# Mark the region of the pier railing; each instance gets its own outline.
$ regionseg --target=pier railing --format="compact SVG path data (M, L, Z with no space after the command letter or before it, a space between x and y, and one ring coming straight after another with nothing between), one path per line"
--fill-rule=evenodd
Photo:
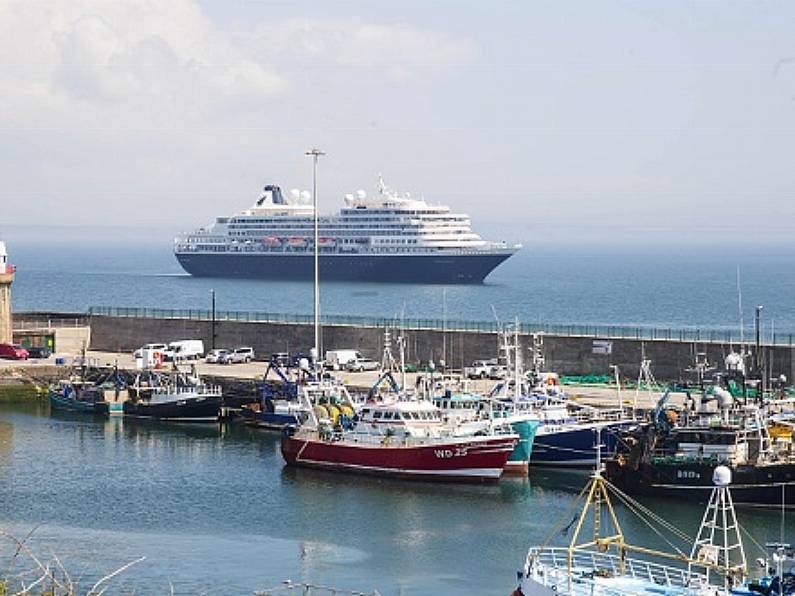
M79 313L62 313L40 312L25 312L23 313L14 313L12 320L12 328L16 331L46 329L65 328L74 328L83 327L88 325L88 318L85 314Z
M519 323L519 334L543 334L568 337L591 337L597 339L620 339L654 341L674 341L694 343L740 344L741 340L739 329L639 326L595 324L541 323ZM392 318L326 314L322 316L322 325L402 328L408 330L423 330L455 332L497 333L500 329L496 321L447 320L432 318ZM105 316L131 318L177 319L210 321L214 314L208 309L162 309L154 308L94 306L88 309L88 316ZM313 316L308 314L291 314L260 311L215 311L215 321L252 322L308 325L313 323ZM795 341L795 333L771 333L764 333L762 341L765 345L792 346ZM749 344L753 334L747 329L742 339L745 344Z

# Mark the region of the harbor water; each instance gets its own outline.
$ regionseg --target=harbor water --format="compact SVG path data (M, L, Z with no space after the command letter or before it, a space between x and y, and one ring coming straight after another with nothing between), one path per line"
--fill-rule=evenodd
M571 504L586 481L587 473L532 470L529 479L506 479L495 485L451 485L380 479L284 467L278 448L279 435L234 425L181 425L125 420L103 420L51 412L42 402L0 403L0 528L21 537L33 532L27 544L43 557L55 552L73 577L81 577L81 585L90 586L98 577L142 556L147 558L114 579L112 593L247 594L276 585L287 579L317 582L364 591L378 589L383 595L508 595L529 545L542 543L554 524L573 518ZM740 521L758 542L779 539L781 518L775 511L739 510ZM703 511L697 504L646 500L653 510L692 535ZM644 524L619 505L618 512L630 542L665 547ZM2 543L0 565L10 557L10 544ZM569 537L559 532L552 535L553 543L562 544ZM746 541L749 561L761 555Z

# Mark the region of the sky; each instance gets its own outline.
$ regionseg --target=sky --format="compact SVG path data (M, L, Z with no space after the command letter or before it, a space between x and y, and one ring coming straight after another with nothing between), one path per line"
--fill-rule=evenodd
M497 239L544 242L788 242L795 217L792 168L795 142L795 8L792 2L675 1L377 0L168 0L0 0L0 235L33 228L76 229L82 234L117 236L118 231L165 239L251 205L265 183L309 189L312 169L304 151L316 145L327 152L319 166L319 199L324 213L340 207L343 195L361 188L373 193L379 172L389 185L453 207Z

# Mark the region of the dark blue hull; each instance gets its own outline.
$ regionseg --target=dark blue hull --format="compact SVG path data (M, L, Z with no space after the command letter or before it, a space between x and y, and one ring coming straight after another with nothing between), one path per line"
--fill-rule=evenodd
M219 415L219 411L222 401L220 397L200 397L198 398L184 398L165 403L151 403L143 400L138 402L126 401L123 406L123 412L125 416L163 420L194 422L217 422Z
M301 425L302 421L297 415L285 414L278 414L266 412L259 412L252 416L246 416L245 419L247 424L261 428L280 431L288 427Z
M537 465L561 467L585 467L590 468L595 465L597 457L596 440L597 434L593 427L583 426L579 428L570 428L545 435L541 427L536 435L530 460L530 465ZM603 455L614 452L619 438L619 430L634 424L634 422L607 424L602 426L601 437Z
M321 280L346 281L456 284L481 284L489 273L514 253L510 249L503 252L438 255L362 255L338 253L330 254L321 254L319 267ZM314 259L312 253L219 253L215 254L181 253L175 255L184 270L194 276L294 280L312 280L314 276Z

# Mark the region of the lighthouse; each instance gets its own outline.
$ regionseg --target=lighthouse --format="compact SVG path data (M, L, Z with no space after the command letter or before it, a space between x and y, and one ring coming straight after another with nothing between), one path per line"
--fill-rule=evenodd
M11 288L14 278L14 268L9 262L6 247L4 242L0 240L0 343L12 343L11 301Z

